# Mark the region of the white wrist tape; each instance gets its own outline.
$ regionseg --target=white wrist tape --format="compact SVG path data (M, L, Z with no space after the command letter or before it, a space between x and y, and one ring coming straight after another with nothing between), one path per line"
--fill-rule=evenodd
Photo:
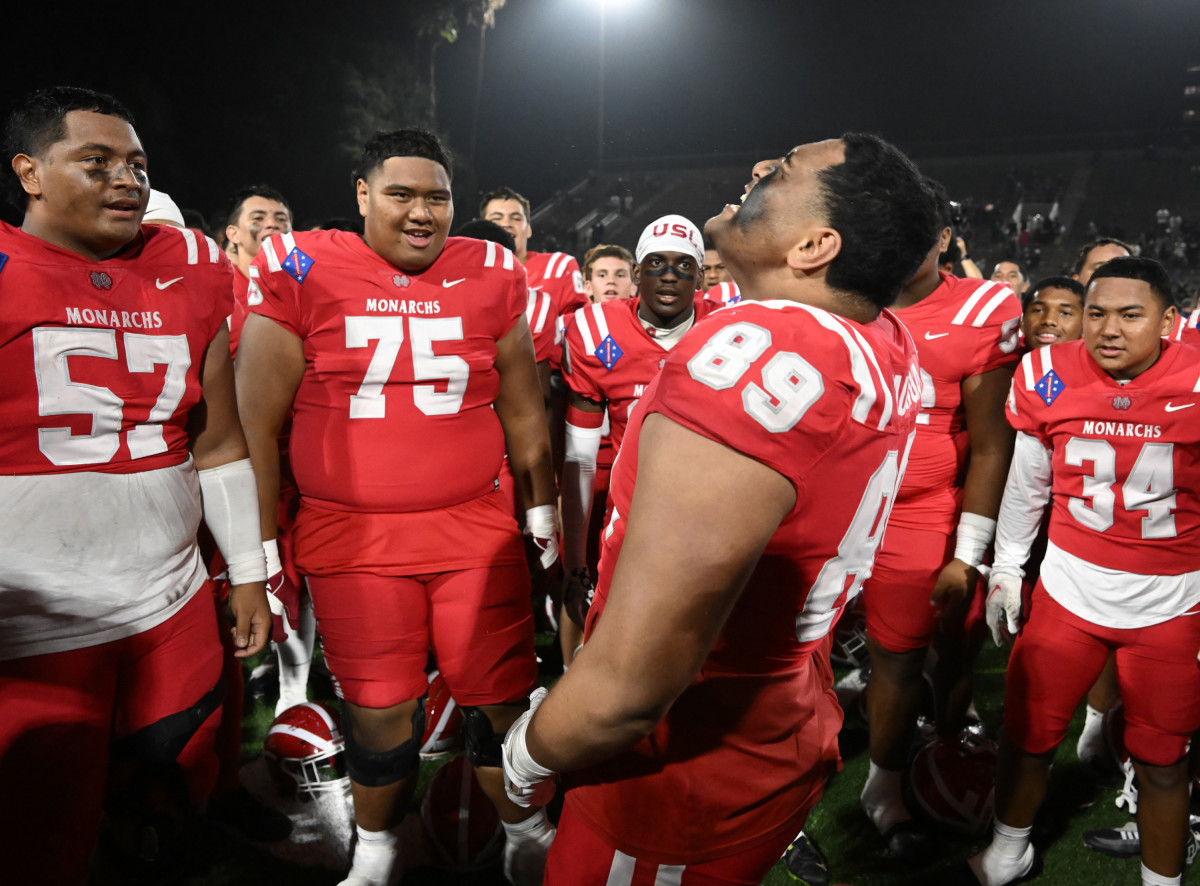
M977 568L982 561L988 547L991 543L996 529L996 521L970 512L963 512L958 523L954 558Z
M256 483L249 458L198 471L204 519L226 561L231 584L236 585L267 579L266 566L262 544Z
M532 507L526 510L525 534L538 538L552 538L556 535L557 521L555 506L551 504Z
M267 577L275 576L283 570L277 539L271 539L262 541L262 546L265 558Z

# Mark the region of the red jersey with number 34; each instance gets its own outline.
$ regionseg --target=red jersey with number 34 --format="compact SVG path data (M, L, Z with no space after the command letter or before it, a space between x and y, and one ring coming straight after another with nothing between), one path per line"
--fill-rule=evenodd
M0 474L46 474L72 472L136 473L180 464L188 459L187 412L201 399L200 371L206 350L230 312L233 302L231 265L213 241L194 231L154 225L143 226L140 241L113 258L94 262L0 222L0 378L4 379L0 405Z
M357 234L338 231L272 235L256 258L262 301L250 307L302 338L306 368L295 398L290 453L296 481L303 497L331 510L386 513L420 511L460 504L492 491L505 453L504 435L492 406L498 391L497 342L512 330L526 310L528 294L524 272L510 251L492 242L451 236L436 261L418 274L400 270L373 251Z
M1121 385L1098 366L1081 340L1040 348L1026 355L1015 375L1008 405L1008 419L1014 428L1035 437L1052 452L1053 481L1049 541L1071 554L1103 568L1146 575L1175 575L1200 569L1200 350L1165 340L1159 361L1129 382Z
M573 796L582 814L623 852L662 863L697 862L727 854L766 838L817 792L827 771L817 763L837 759L836 735L842 719L831 694L832 675L821 646L837 615L869 575L911 444L920 391L916 352L908 333L890 311L868 326L793 301L751 301L727 308L699 323L671 352L663 369L642 398L614 467L611 490L614 513L605 532L596 597L588 618L589 633L601 622L636 483L640 427L648 414L656 413L778 471L796 487L796 504L774 533L693 685L686 690L654 733L627 752L573 776Z
M973 376L1016 365L1021 309L1014 292L1002 283L971 278L960 278L942 273L940 286L920 302L895 312L912 334L918 351L923 382L920 413L917 419L917 437L893 517L895 524L921 528L937 525L948 529L957 523L969 445L961 383Z

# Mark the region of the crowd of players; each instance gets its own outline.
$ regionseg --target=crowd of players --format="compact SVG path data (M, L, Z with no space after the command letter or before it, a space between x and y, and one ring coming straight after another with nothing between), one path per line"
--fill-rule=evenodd
M221 244L190 228L142 224L151 198L146 156L127 110L108 96L64 87L30 95L7 123L10 193L25 221L0 229L3 535L0 577L0 776L10 793L0 825L17 882L84 882L103 822L167 789L194 807L236 805L242 660L277 641L281 716L304 700L315 634L337 686L357 831L347 886L384 886L403 877L406 849L397 832L416 783L431 659L463 712L466 755L504 827L503 872L513 884L758 883L791 843L788 865L815 884L825 874L800 830L838 764L839 709L829 657L839 618L861 598L867 628L870 765L861 806L897 858L919 858L932 844L902 792L928 662L933 662L935 742L957 743L974 730L970 670L983 639L1012 640L991 844L958 873L966 883L1008 884L1034 871L1031 832L1054 751L1084 695L1089 705L1079 756L1096 758L1103 713L1123 701L1127 752L1137 775L1143 884L1179 883L1188 839L1189 741L1200 719L1200 581L1192 570L1197 535L1200 362L1161 266L1111 239L1086 245L1070 275L1031 282L1013 261L983 279L952 235L947 197L891 145L854 133L756 164L744 194L704 226L672 214L648 224L633 249L601 244L583 258L530 251L530 204L508 187L485 194L477 221L456 232L449 157L433 136L415 129L376 134L363 148L355 190L364 230L294 232L287 199L264 186L234 196ZM549 693L538 687L530 588L546 588L567 669ZM567 792L556 824L543 811L559 783Z

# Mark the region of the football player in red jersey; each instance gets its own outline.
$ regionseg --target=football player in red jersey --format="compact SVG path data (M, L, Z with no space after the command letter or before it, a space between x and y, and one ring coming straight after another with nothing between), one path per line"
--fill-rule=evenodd
M1080 248L1074 264L1071 277L1086 287L1095 271L1102 265L1113 258L1133 255L1131 248L1121 240L1106 237L1089 242Z
M196 534L202 515L230 566L234 641L239 657L255 654L271 631L259 529L249 513L257 509L253 476L237 414L225 321L232 305L231 270L214 242L187 229L141 225L149 191L147 160L128 111L108 95L59 86L34 93L13 110L5 140L15 174L9 193L25 214L21 229L0 224L0 297L4 301L0 353L0 471L5 503L0 516L0 768L6 798L0 806L0 838L7 880L23 883L76 884L83 879L100 825L104 789L132 791L145 777L129 777L129 769L182 770L192 804L204 804L215 777L214 737L220 700L221 646Z
M529 576L519 529L498 479L506 452L531 536L541 540L543 567L554 563L555 494L543 405L526 314L526 276L512 252L490 241L447 237L453 218L449 157L433 135L415 129L376 134L364 147L356 190L365 234L331 231L269 237L256 260L262 297L245 325L236 368L252 456L262 467L261 491L265 501L277 494L278 430L291 412L290 455L302 501L293 536L297 566L308 578L326 658L343 694L346 756L353 787L359 841L346 885L383 886L402 864L395 831L416 778L429 650L464 714L467 752L506 827L505 872L517 883L537 882L553 830L540 812L533 815L506 800L499 763L500 737L520 712L536 679ZM274 534L273 521L264 520L264 535Z
M588 550L597 548L601 527L592 514L598 455L606 417L614 454L618 452L632 409L669 354L694 324L716 306L697 296L703 258L703 237L695 225L682 216L668 215L649 223L640 236L635 255L638 265L638 297L589 305L576 311L569 320L564 338L564 378L570 389L566 426L562 513L563 522L564 602L572 619L582 628L588 595L594 587L594 562L589 563Z
M927 652L941 621L935 688L938 732L953 737L962 727L970 696L967 643L962 633L966 607L978 578L978 567L990 543L1011 452L1013 432L1004 420L1004 399L1017 353L1021 308L1011 289L998 282L953 277L938 270L938 259L951 240L949 205L943 198L942 229L929 231L935 241L919 271L906 285L894 307L918 344L923 382L922 409L917 419L917 439L874 572L864 586L871 671L867 705L870 728L870 769L860 802L894 854L911 855L932 849L928 836L915 825L899 791L918 714Z
M510 188L502 187L483 195L480 207L480 217L498 224L512 235L516 244L516 256L526 270L530 287L548 292L552 295L556 317L564 319L587 302L583 277L575 258L563 252L544 253L528 251L528 242L532 234L530 204L526 198Z
M546 883L758 883L796 833L838 760L836 735L841 723L828 658L828 630L869 571L903 467L919 406L920 378L912 339L886 307L920 263L937 220L933 200L916 169L901 153L873 136L850 134L839 140L799 146L781 158L758 163L742 206L729 205L706 228L752 300L712 314L685 336L641 399L614 467L611 523L606 531L596 598L587 620L588 643L536 712L521 716L505 740L504 764L511 794L524 802L545 803L555 771L571 773L557 840L550 853Z
M1190 737L1200 726L1200 618L1200 572L1195 571L1200 549L1200 352L1162 339L1176 318L1167 273L1156 261L1121 256L1095 270L1085 294L1083 340L1036 350L1025 356L1013 380L1007 415L1019 436L1000 514L995 557L987 600L987 618L997 642L1017 633L1007 673L1004 734L998 771L993 842L969 863L977 882L993 886L1021 878L1035 863L1029 833L1044 795L1050 762L1079 701L1098 676L1112 649L1125 712L1125 744L1139 777L1138 821L1142 853L1142 884L1179 884L1188 825L1189 784L1186 756ZM1047 504L1051 506L1048 547L1025 623L1021 625L1021 571Z
M1022 335L1026 347L1032 349L1057 343L1076 340L1081 337L1084 288L1078 281L1066 276L1055 276L1039 280L1022 298Z
M607 244L591 247L585 255L582 269L586 294L592 303L632 298L637 292L637 276L634 257L625 247Z
M281 489L276 511L277 537L263 542L268 570L268 590L274 594L273 604L280 615L288 615L287 639L275 638L275 650L278 657L279 695L275 710L276 715L290 707L307 701L307 684L315 640L316 624L308 595L302 593L291 550L291 533L300 499L287 464L287 429L281 437ZM283 195L268 185L259 184L240 190L231 200L227 218L226 235L234 253L235 279L235 307L230 319L231 350L235 358L242 328L251 306L260 302L262 297L257 285L258 269L253 265L264 240L273 234L290 232L292 228L292 210Z

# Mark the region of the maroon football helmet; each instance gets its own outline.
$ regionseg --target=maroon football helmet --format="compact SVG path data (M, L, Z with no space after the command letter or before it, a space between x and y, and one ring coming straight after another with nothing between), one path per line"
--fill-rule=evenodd
M978 835L984 834L992 823L997 751L996 742L969 732L964 732L951 739L936 738L917 753L909 772L912 792L919 804L934 821L960 833Z
M498 814L476 779L472 767L464 756L457 756L441 767L430 780L421 803L421 816L428 838L434 862L439 866L454 871L470 871L482 869L498 862L505 838Z

